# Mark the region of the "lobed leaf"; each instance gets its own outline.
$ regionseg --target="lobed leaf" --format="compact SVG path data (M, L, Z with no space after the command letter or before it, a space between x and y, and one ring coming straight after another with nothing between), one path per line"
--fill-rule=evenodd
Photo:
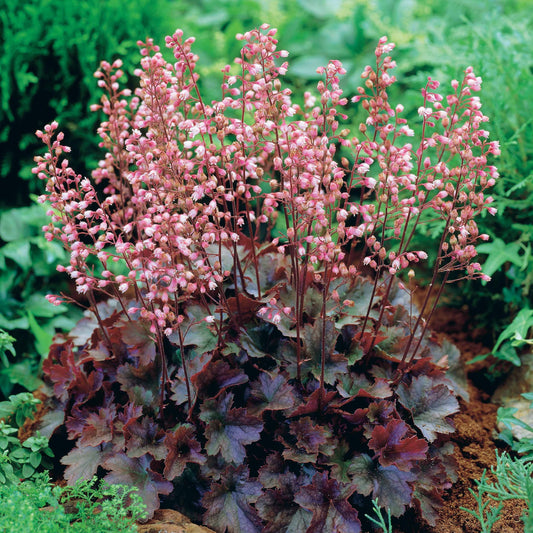
M403 406L410 411L413 417L414 424L420 429L429 442L433 442L437 437L438 434L449 433L453 432L455 428L451 422L447 417L457 412L459 408L457 400L446 386L442 384L435 385L434 381L428 377L423 375L418 377L413 378L410 387L403 383L398 386L397 393L400 401Z
M231 409L234 394L225 392L218 399L205 401L201 406L200 419L206 423L205 433L207 438L206 450L209 455L215 456L220 453L226 461L238 464L242 463L246 456L245 446L257 441L263 428L263 424L260 419L247 414L246 408Z
M204 516L204 523L218 531L230 533L260 533L262 529L262 523L256 511L252 506L262 494L261 484L256 481L249 481L249 470L243 465L237 467L230 465L222 472L220 482L211 484L211 489L205 493L202 499L202 504L206 509Z
M111 484L121 484L138 488L138 494L143 500L149 517L152 516L154 511L158 509L160 505L159 494L168 494L173 490L173 484L165 480L159 473L155 472L150 468L151 458L148 454L138 458L131 458L123 453L117 453L105 460L101 465L109 471L104 480Z
M383 466L373 460L366 454L362 454L354 457L348 471L349 474L352 478L353 485L358 492L366 496L372 494L372 499L378 499L381 506L389 508L393 516L400 516L404 513L405 509L410 503L413 490L412 483L416 478L415 474L399 470L395 465Z
M361 533L361 526L357 512L347 500L354 491L353 486L340 484L336 480L328 478L327 472L315 473L311 484L302 487L296 495L295 502L308 511L312 512L312 519L306 533L330 533L334 531L338 533Z

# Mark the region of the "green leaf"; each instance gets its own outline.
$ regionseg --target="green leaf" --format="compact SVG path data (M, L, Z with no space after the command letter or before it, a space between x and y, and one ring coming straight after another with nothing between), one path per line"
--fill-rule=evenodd
M28 451L23 448L16 448L9 453L10 457L10 458L18 460L21 462L21 460L26 460L28 456Z
M8 242L0 251L4 257L8 258L14 261L18 266L24 270L29 270L32 265L32 258L30 252L30 243L27 241L16 241L12 242Z
M316 72L317 68L327 66L329 58L323 55L305 55L290 62L290 71L291 75L300 77L309 80L318 80L323 78L323 75ZM282 220L284 217L278 217L278 220ZM283 229L278 232L283 235Z
M23 361L11 364L8 368L2 369L0 372L0 388L6 396L11 390L10 385L18 384L30 391L35 390L44 383L42 381L38 376L36 370L36 364L32 364L31 359L24 359Z
M28 478L32 476L35 472L35 469L30 464L26 463L22 466L22 474L24 478Z
M29 457L29 461L33 468L37 469L41 463L42 458L40 453L38 452L32 452Z
M46 331L38 324L33 315L30 311L27 311L28 320L30 329L36 340L36 346L37 350L42 357L46 357L48 354L51 343L52 343L53 335Z
M342 4L342 0L298 0L299 6L305 11L319 18L324 19L333 16L340 8Z
M494 352L496 352L505 340L515 338L518 334L522 339L526 339L530 328L533 327L533 309L521 309L512 322L500 335L494 348ZM520 367L520 364L516 365Z
M496 351L492 354L497 358L501 360L510 362L518 367L521 366L521 360L514 347L509 342L504 342L500 349Z
M22 329L29 329L29 323L27 317L24 316L11 319L1 314L0 315L0 327L7 330Z
M505 262L510 262L518 266L521 266L523 261L519 254L521 247L519 240L507 244L501 239L496 239L489 243L484 243L477 246L476 249L478 253L489 254L483 265L483 272L491 277Z
M42 226L48 222L44 208L40 205L34 205L29 207L16 208L4 211L0 217L0 237L3 241L10 242L20 240L25 240L32 236L40 233Z
M26 310L30 312L34 317L51 318L59 314L66 312L69 308L65 305L56 306L47 301L44 293L33 293L24 303Z

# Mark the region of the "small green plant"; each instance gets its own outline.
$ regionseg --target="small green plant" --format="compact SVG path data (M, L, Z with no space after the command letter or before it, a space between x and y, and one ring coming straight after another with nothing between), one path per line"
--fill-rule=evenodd
M40 401L28 393L22 393L10 396L8 401L0 402L0 483L9 484L17 483L20 479L29 479L34 477L41 468L52 468L49 459L54 456L48 445L48 438L37 434L21 442L17 436L18 430L23 424L27 418L32 418Z
M53 457L53 453L49 447L47 438L39 435L33 436L22 442L18 438L16 434L18 430L2 421L0 421L0 483L15 483L19 480L32 478L40 467L44 466L50 468L51 465L44 456Z
M369 520L375 525L383 530L383 533L392 533L392 529L391 514L390 509L386 509L386 517L383 511L379 505L378 499L373 499L372 501L374 513L374 517L367 514L366 517Z
M482 533L490 533L494 524L498 521L500 513L503 507L503 502L510 500L524 500L527 504L527 510L522 517L525 528L524 533L533 533L533 515L530 510L533 502L533 460L526 458L513 458L504 451L500 456L496 451L496 466L490 469L496 479L494 483L489 482L485 470L480 480L476 481L477 487L477 492L472 489L468 489L474 497L478 505L477 511L461 507L461 509L467 512L479 520Z
M0 419L3 419L11 425L15 423L17 427L21 427L27 418L32 418L37 408L37 407L41 402L30 393L20 393L16 395L11 395L7 401L0 402Z
M529 332L533 325L533 310L528 308L524 308L515 316L513 320L500 334L491 352L474 357L469 363L472 363L486 359L491 354L497 359L509 362L517 366L521 366L521 358L516 348L523 348L525 344L533 345L533 338L529 337Z
M145 516L144 506L140 497L136 493L137 489L121 485L111 485L100 483L95 479L78 482L74 487L52 487L46 474L41 474L32 480L13 485L0 486L0 499L2 503L0 510L0 531L7 533L32 532L47 533L132 533L138 531L135 522Z
M513 451L524 456L527 460L533 460L533 428L523 420L515 416L517 409L513 407L499 407L497 414L498 423L502 423L507 427L500 433L499 438L512 448ZM513 425L518 426L531 433L529 437L524 436L518 440L514 439L512 429ZM527 400L531 400L530 408L533 408L533 392L523 393L521 396Z
M15 349L13 344L16 340L11 336L4 330L0 329L0 360L5 367L9 366L9 362L7 357L7 353L11 353L14 357L16 354Z

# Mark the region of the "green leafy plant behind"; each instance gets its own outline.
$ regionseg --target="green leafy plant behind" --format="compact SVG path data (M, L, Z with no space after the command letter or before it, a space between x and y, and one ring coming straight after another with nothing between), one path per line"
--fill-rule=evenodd
M4 329L0 351L0 397L7 398L16 385L34 391L42 382L38 379L42 359L47 355L53 336L57 330L63 331L71 329L80 315L75 309L69 314L67 306L53 306L45 298L51 284L67 290L67 286L56 271L57 262L65 259L65 252L56 242L49 242L42 236L42 226L47 222L46 207L35 203L29 207L6 210L0 214L0 243L5 243L0 248L0 299L4 304L0 310L0 328Z
M39 190L27 179L31 177L32 160L37 148L33 132L43 123L59 115L83 157L76 162L85 167L94 163L98 156L94 148L95 119L87 113L89 105L98 99L94 88L93 75L101 58L117 54L132 65L137 61L137 39L147 32L161 34L172 29L173 23L168 27L167 10L172 10L171 4L165 0L139 0L133 9L125 0L108 0L104 3L85 0L28 0L21 2L0 0L0 66L2 73L0 82L0 178L5 184L9 178L10 187L5 186L1 201L14 205L26 205L28 188L33 192ZM18 180L21 176L26 182Z

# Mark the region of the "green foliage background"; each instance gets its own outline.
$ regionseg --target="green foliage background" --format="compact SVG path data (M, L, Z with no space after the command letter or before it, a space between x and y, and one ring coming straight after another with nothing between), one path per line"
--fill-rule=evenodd
M497 163L502 177L495 189L499 211L496 217L481 221L482 230L495 238L482 246L495 281L485 287L475 284L458 286L457 301L469 301L479 320L495 336L486 342L496 342L497 336L520 310L532 308L533 256L531 251L533 194L533 32L533 16L529 0L255 0L201 0L194 3L184 0L101 0L0 0L0 185L0 302L0 327L16 338L15 350L6 355L8 366L0 362L0 395L36 387L39 364L56 329L68 328L75 317L47 304L43 294L67 289L64 278L55 274L55 265L63 256L63 250L43 238L39 230L46 218L44 210L29 198L29 193L39 193L42 184L31 174L33 156L43 150L33 132L56 118L72 150L71 166L86 175L100 158L95 131L100 118L88 108L101 97L93 75L101 59L123 58L125 71L132 73L139 59L136 41L151 36L163 46L165 36L178 27L195 36L201 87L210 98L219 96L220 69L239 53L239 44L233 36L266 22L279 29L280 47L289 50L290 69L286 80L298 96L314 86L318 78L315 69L331 59L340 59L348 70L343 87L348 95L359 85L361 68L373 61L376 40L384 34L396 43L397 77L392 99L406 107L406 117L416 120L421 88L429 75L446 84L470 64L484 80L482 96L492 138L501 140L502 154ZM519 360L516 348L503 345L502 359ZM348 110L352 124L357 125L358 111L353 105ZM427 233L420 236L420 246L434 234L430 223Z

